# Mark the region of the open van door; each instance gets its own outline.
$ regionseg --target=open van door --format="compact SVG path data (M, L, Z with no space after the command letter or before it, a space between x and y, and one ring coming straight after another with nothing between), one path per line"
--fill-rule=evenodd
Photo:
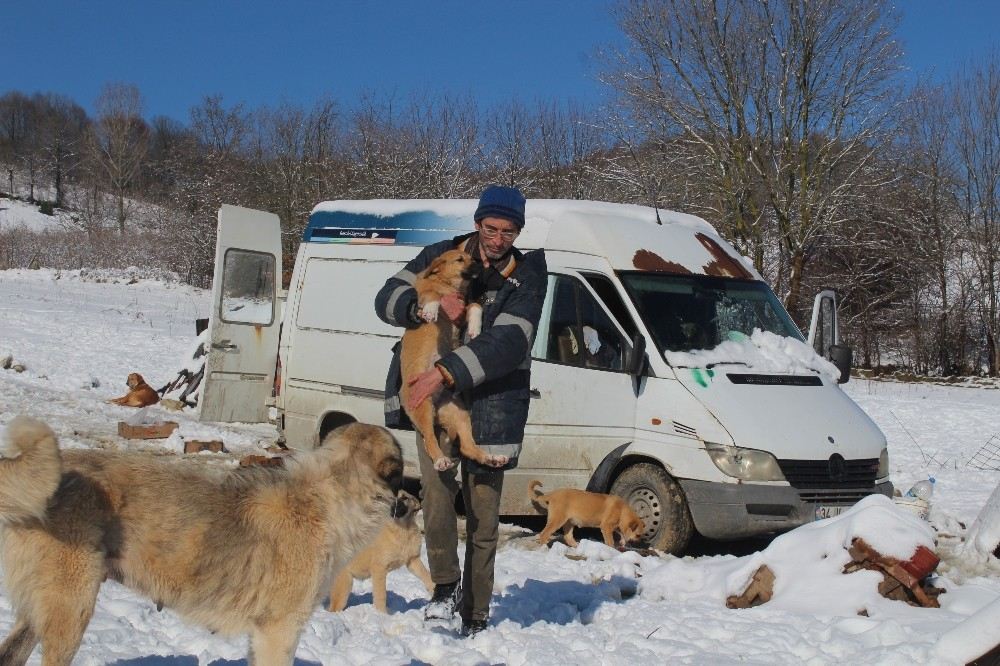
M268 421L267 401L271 394L277 356L280 321L277 294L281 272L280 220L273 214L224 204L218 212L218 229L212 292L212 309L209 326L209 346L201 398L200 421L210 421L254 423Z
M825 290L818 293L815 297L808 337L808 342L822 358L829 358L829 346L839 343L839 335L837 318L836 295L833 290Z
M808 342L820 356L832 362L839 369L841 373L838 383L845 383L849 381L852 362L852 350L845 345L840 344L839 329L837 317L837 305L835 292L831 290L823 290L815 298L808 338Z

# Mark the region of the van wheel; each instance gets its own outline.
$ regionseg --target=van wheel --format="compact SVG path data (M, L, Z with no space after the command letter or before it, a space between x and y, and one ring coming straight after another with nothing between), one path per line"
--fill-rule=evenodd
M611 492L625 499L645 523L646 528L641 538L652 548L674 554L680 554L686 548L693 534L694 527L684 494L678 483L661 467L648 463L638 463L627 468L617 477L611 488Z

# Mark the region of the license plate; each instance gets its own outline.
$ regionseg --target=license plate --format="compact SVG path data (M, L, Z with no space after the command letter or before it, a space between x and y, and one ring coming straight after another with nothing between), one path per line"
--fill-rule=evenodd
M819 520L836 516L841 514L848 507L842 506L817 506L815 509L815 520Z

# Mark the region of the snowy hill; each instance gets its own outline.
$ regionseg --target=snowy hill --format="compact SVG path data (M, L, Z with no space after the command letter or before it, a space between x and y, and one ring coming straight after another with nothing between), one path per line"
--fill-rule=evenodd
M774 541L766 551L737 558L730 555L677 558L621 553L591 540L572 550L559 543L543 549L525 529L509 524L502 528L490 629L469 641L447 627L425 628L421 618L427 595L419 581L405 570L389 575L389 616L374 612L370 584L357 583L347 609L334 615L318 604L297 648L297 663L349 664L545 664L725 663L796 664L965 663L968 654L933 652L940 638L978 610L1000 599L1000 568L990 565L971 568L950 557L958 539L1000 480L1000 472L970 467L986 441L1000 431L1000 390L852 380L845 388L879 424L889 439L892 480L902 489L931 474L937 479L929 529L887 501L871 502L839 517L812 524ZM234 465L236 456L263 452L277 434L271 425L205 425L187 413L174 414L154 405L149 414L180 421L180 429L169 438L138 443L117 437L116 424L137 412L104 402L124 393L127 373L140 371L155 388L164 385L180 369L195 337L194 319L209 314L209 296L202 290L126 272L0 271L0 358L10 355L25 371L0 370L0 427L18 414L28 414L50 422L64 447L135 448L177 452L182 438L222 439L230 454L200 454L207 464ZM176 615L110 581L104 585L75 664L183 665L244 663L246 640L221 637L183 623ZM910 519L915 541L938 538L942 609L916 608L876 597L871 579L843 575L827 561L846 536L896 529ZM726 609L725 593L734 573L751 569L758 561L776 562L787 590L808 590L810 594L776 595L774 604L745 610ZM14 621L8 598L0 595L0 634L6 635ZM1000 642L1000 620L976 636L984 644ZM37 650L29 664L41 663ZM856 614L862 603L869 616Z
M38 205L14 199L0 198L0 231L8 231L19 228L34 232L50 230L59 230L65 228L67 224L71 224L71 218L69 213L63 210L57 210L54 215L48 215L40 212Z

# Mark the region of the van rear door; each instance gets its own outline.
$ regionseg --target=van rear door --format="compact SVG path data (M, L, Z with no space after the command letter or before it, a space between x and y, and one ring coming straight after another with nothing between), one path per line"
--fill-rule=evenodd
M200 421L210 421L254 423L268 421L267 398L271 395L277 355L280 321L277 294L281 272L280 220L273 214L224 204L218 212L218 228L212 294L212 310L209 326L209 348L201 397Z

